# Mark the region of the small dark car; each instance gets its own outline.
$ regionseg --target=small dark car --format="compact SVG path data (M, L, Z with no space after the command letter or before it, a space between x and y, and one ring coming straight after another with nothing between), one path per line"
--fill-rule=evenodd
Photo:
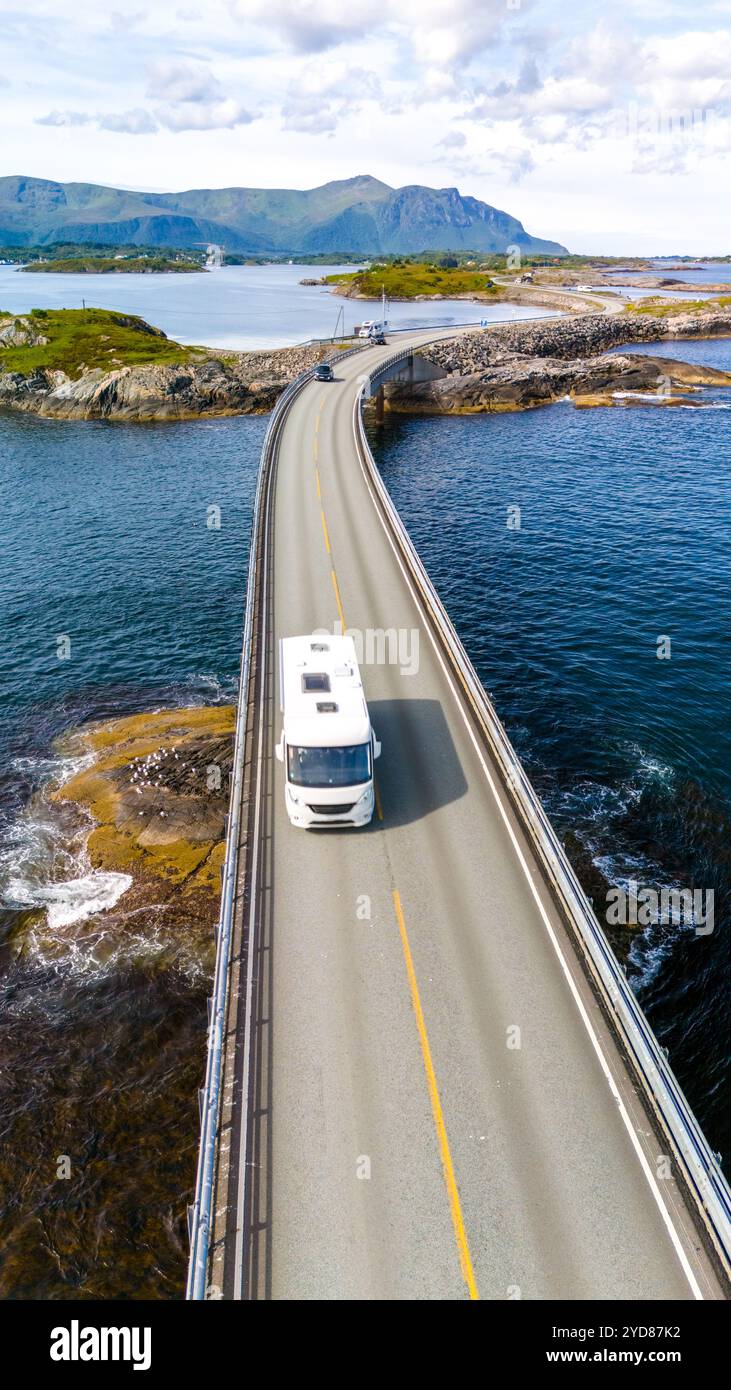
M331 365L327 362L321 362L316 366L314 376L316 381L331 381L335 379Z
M374 333L370 335L370 340L372 344L377 345L386 345L386 339L383 333Z

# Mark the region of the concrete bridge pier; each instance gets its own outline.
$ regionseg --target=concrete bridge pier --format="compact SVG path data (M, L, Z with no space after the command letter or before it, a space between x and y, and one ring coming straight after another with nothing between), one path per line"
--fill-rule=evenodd
M387 365L382 370L374 372L371 376L366 396L374 400L375 416L375 424L382 424L384 420L385 406L385 386L392 382L410 385L420 382L435 380L443 377L447 374L440 368L417 353L411 352L397 360Z

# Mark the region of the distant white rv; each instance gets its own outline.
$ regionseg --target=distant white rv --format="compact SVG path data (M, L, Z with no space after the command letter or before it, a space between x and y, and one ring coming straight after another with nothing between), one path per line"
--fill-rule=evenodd
M361 324L358 333L358 338L369 338L386 332L388 328L388 321L382 321L364 320Z
M371 821L374 807L373 763L382 750L371 725L360 676L353 638L346 636L320 636L315 634L280 639L280 702L284 725L275 753L285 768L285 804L292 825L305 828L342 825L360 827Z

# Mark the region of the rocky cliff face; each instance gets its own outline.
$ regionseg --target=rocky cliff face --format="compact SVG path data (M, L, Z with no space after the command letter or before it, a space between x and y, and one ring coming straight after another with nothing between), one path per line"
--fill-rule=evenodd
M424 348L422 355L445 374L442 379L411 385L394 382L385 387L385 408L400 413L468 413L523 409L570 397L579 405L606 405L635 402L644 395L664 404L695 403L693 398L677 392L705 385L731 387L731 374L661 357L606 352L616 345L695 337L731 335L731 315L725 310L708 314L682 314L669 319L640 315L626 316L584 315L529 324L511 324L467 334Z
M566 359L547 357L516 357L476 372L408 386L395 383L386 387L385 404L390 411L413 414L484 413L523 409L544 405L569 397L576 406L636 404L643 400L665 405L701 403L681 393L705 385L731 387L731 374L706 367L698 367L672 359L641 354L607 354L589 358Z
M0 371L0 406L58 418L96 418L142 421L187 419L210 416L268 412L288 382L321 359L322 354L319 348L294 348L265 353L242 353L177 365L122 367L112 371L93 370L84 372L78 379L72 379L63 372L44 369L29 375Z
M644 355L605 354L614 345L690 337L731 335L731 314L718 311L709 315L681 315L670 320L641 315L626 317L588 314L524 324L508 324L485 331L471 332L424 348L421 353L445 375L441 379L411 386L394 382L385 387L386 405L391 410L412 413L444 413L526 408L570 396L579 404L611 404L616 392L661 393L668 404L676 398L668 388L731 384L725 373ZM229 353L184 363L87 370L74 380L63 372L43 369L28 375L0 371L0 406L60 418L95 418L139 421L174 420L269 411L288 382L323 358L320 347L299 347L263 353Z

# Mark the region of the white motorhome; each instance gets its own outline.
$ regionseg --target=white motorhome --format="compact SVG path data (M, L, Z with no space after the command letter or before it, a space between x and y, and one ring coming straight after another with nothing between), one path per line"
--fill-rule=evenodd
M383 334L387 331L388 325L387 320L382 322L371 320L364 320L360 326L358 333L358 338L369 338Z
M382 750L372 728L362 686L353 639L348 636L310 635L280 639L280 701L284 726L275 752L285 769L285 801L291 824L305 828L341 825L364 826L371 820L374 807L373 763Z

